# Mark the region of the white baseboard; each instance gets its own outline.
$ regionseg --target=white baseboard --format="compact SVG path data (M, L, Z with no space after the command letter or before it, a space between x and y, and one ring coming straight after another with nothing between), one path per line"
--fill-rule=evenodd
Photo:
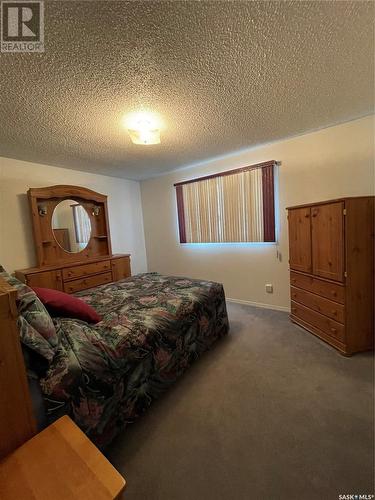
M287 312L290 312L290 308L285 306L279 306L275 305L256 302L251 301L247 301L238 299L226 298L226 301L229 302L246 305L255 306L255 307L268 309Z

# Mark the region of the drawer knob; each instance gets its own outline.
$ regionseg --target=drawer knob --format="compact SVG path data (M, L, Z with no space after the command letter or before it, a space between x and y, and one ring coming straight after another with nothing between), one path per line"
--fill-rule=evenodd
M337 329L332 327L331 330L332 333L337 333Z
M331 291L332 296L336 296L338 294L334 291Z
M331 312L333 315L337 315L337 311L336 310L332 310Z

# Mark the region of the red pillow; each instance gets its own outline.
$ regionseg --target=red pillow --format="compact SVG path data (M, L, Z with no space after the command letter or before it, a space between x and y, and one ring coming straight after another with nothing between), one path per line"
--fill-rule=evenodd
M56 290L46 288L32 287L38 297L52 316L67 317L75 319L79 319L87 322L88 323L98 323L102 319L93 308L80 299L66 293Z

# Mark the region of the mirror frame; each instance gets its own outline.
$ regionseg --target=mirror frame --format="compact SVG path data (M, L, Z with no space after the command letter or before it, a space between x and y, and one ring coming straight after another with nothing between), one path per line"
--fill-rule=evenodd
M29 188L28 197L31 210L34 237L38 266L51 266L64 263L83 261L112 255L107 202L107 196L83 187L66 185L58 185L41 188ZM91 224L91 232L90 239L85 249L77 253L72 253L65 250L58 244L54 237L51 222L54 209L64 199L70 199L83 205L89 215Z

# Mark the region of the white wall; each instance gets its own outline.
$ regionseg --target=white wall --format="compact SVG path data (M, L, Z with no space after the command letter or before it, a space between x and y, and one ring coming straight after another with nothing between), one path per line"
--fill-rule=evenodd
M146 260L140 189L138 182L49 166L0 157L0 264L10 272L22 268L33 266L37 264L35 255L30 214L26 192L31 187L41 187L58 184L68 184L82 186L92 189L108 196L109 216L112 246L113 253L131 253L132 274L145 271L147 267Z
M142 181L141 186L148 267L150 271L188 276L218 281L223 283L228 298L285 308L289 308L288 241L286 211L287 206L346 196L375 194L374 179L374 115L358 120L244 151L153 179ZM177 215L173 183L196 177L274 159L280 161L278 202L279 220L279 244L192 244L180 245L178 239ZM265 293L265 283L274 283L273 295ZM277 248L281 253L281 261L276 258Z

